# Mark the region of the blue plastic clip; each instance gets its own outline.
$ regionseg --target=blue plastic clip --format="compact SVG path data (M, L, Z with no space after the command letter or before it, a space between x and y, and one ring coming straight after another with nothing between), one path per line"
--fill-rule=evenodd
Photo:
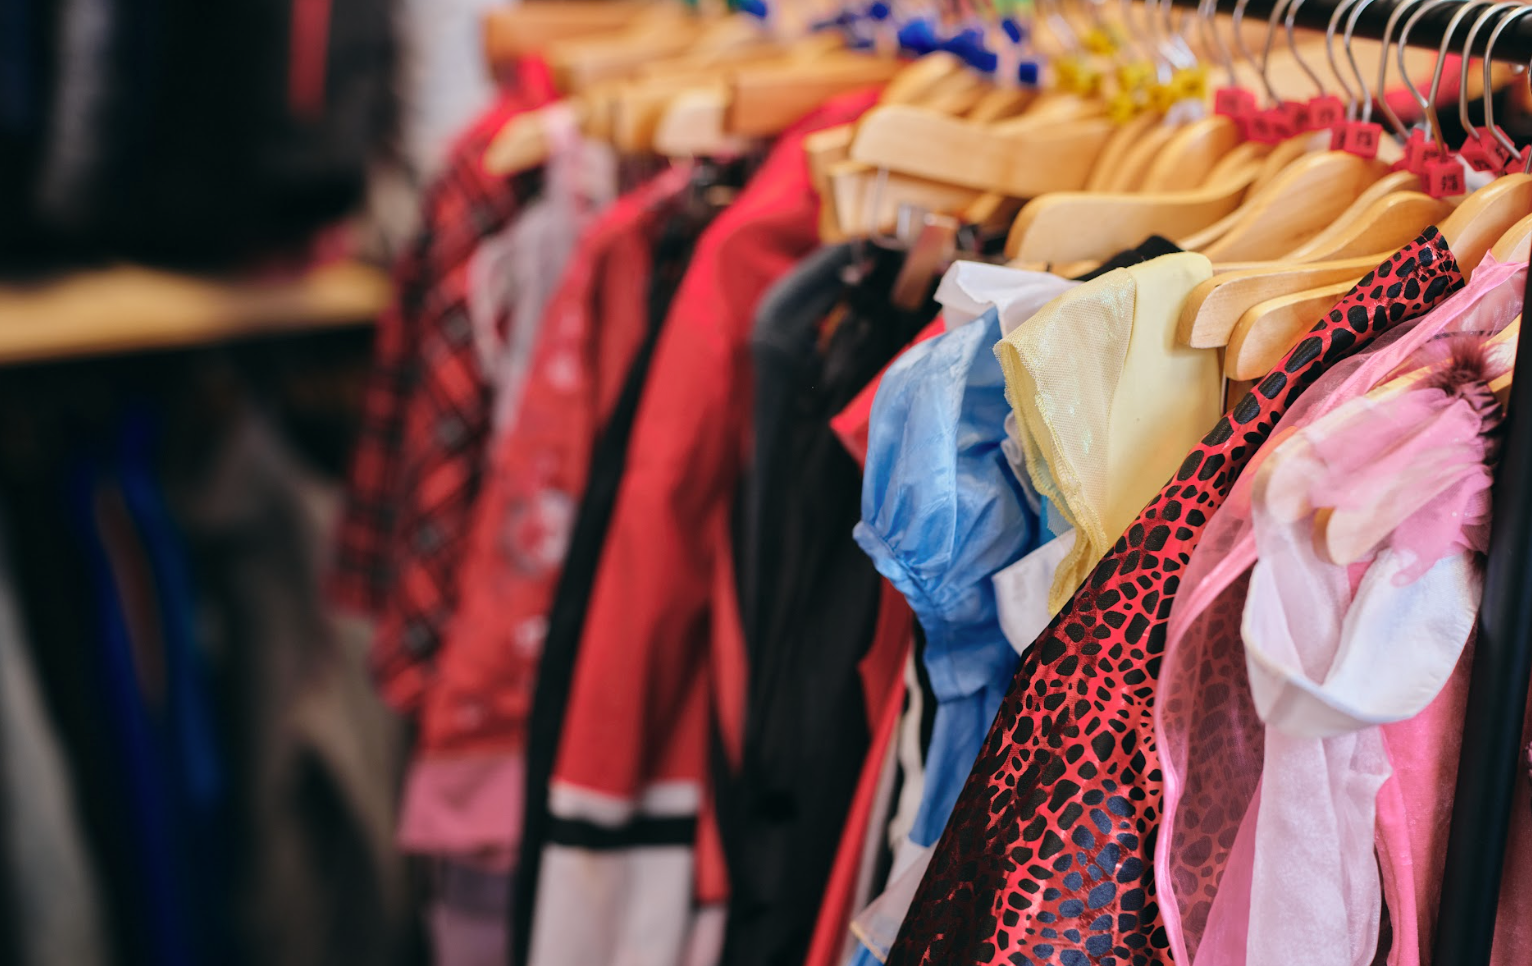
M934 25L929 19L917 18L907 22L898 29L897 37L900 47L918 56L922 56L938 49L940 44L934 30Z
M984 43L984 32L977 28L970 28L962 31L942 44L941 49L953 54L979 72L989 74L994 73L998 67L999 59L996 53L987 48Z

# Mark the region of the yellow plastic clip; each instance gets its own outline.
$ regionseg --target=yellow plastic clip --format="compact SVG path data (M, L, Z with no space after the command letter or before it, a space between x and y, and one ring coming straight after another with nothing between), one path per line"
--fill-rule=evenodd
M1149 61L1135 61L1120 66L1117 70L1116 76L1119 89L1126 91L1134 91L1147 88L1152 84L1155 76L1155 66Z
M1099 55L1109 55L1115 52L1119 46L1116 38L1107 30L1099 26L1086 32L1082 39L1083 44L1089 52Z
M1203 64L1191 67L1179 69L1173 75L1169 85L1175 91L1175 101L1190 100L1202 101L1207 99L1208 85L1207 69Z
M1076 56L1060 58L1054 62L1059 89L1087 96L1097 93L1100 89L1102 78L1101 72L1085 58Z
M1141 92L1123 90L1119 90L1110 97L1107 102L1107 117L1116 124L1125 124L1142 111Z

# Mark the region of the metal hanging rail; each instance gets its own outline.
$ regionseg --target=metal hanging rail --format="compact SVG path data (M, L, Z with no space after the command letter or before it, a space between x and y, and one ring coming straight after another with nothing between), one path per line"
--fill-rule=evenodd
M1494 45L1495 59L1524 64L1532 60L1532 17L1523 17L1508 27ZM1409 46L1438 48L1446 27L1461 4L1445 4L1423 13L1409 34ZM1366 5L1358 16L1354 37L1380 39L1391 14L1399 5L1400 0L1375 0ZM1336 0L1302 0L1294 17L1295 25L1324 31L1337 5ZM1274 6L1284 0L1248 0L1244 12L1245 23L1260 23L1268 19ZM1195 10L1199 5L1198 0L1168 0L1173 6ZM1219 13L1233 13L1236 0L1218 0L1217 7ZM1454 49L1460 52L1466 30L1461 25L1454 35ZM1482 53L1489 31L1485 29L1475 40L1474 51ZM1352 11L1348 11L1344 19L1349 19ZM1417 10L1421 4L1411 3ZM1285 21L1285 9L1281 20Z

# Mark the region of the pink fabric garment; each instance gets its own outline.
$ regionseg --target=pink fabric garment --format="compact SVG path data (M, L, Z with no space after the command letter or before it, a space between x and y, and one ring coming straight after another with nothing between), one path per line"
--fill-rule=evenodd
M1267 730L1251 693L1240 626L1258 552L1252 520L1252 497L1263 461L1290 435L1380 383L1432 341L1457 333L1500 329L1515 315L1521 299L1517 279L1524 266L1498 265L1487 259L1464 290L1422 319L1400 326L1367 351L1336 366L1297 402L1211 523L1188 567L1170 620L1156 715L1156 733L1165 775L1164 817L1155 855L1161 902L1175 959L1184 964L1208 963L1225 966L1247 962L1258 837L1253 806L1266 792L1260 785ZM1369 928L1366 887L1355 881L1346 897L1331 892L1330 899L1345 903L1347 919L1331 928ZM1296 900L1318 896L1304 885L1342 885L1314 869L1312 882L1290 885L1288 894ZM1343 941L1325 953L1343 964L1360 954ZM1380 762L1373 756L1362 770L1375 774Z
M1482 589L1475 557L1485 549L1489 485L1486 414L1498 424L1499 409L1482 378L1444 388L1429 380L1379 401L1360 396L1298 431L1266 459L1252 490L1252 525L1259 557L1251 573L1242 625L1251 696L1265 727L1260 793L1246 815L1255 825L1245 963L1268 966L1286 962L1292 948L1320 950L1310 962L1368 966L1377 948L1382 899L1374 852L1377 792L1391 772L1381 723L1413 718L1445 684L1472 630ZM1316 511L1333 507L1328 533L1334 534L1364 523L1366 539L1383 538L1366 561L1351 567L1327 560L1315 536ZM1239 960L1204 943L1200 955L1221 963Z

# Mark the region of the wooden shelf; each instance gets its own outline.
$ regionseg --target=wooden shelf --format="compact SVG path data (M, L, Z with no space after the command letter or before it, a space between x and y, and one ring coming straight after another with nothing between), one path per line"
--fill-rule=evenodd
M370 324L383 309L391 291L386 273L360 263L344 262L319 268L299 278L276 280L227 280L184 275L136 267L121 267L74 274L32 285L0 285L0 365L5 365L205 345L254 336L340 328Z

